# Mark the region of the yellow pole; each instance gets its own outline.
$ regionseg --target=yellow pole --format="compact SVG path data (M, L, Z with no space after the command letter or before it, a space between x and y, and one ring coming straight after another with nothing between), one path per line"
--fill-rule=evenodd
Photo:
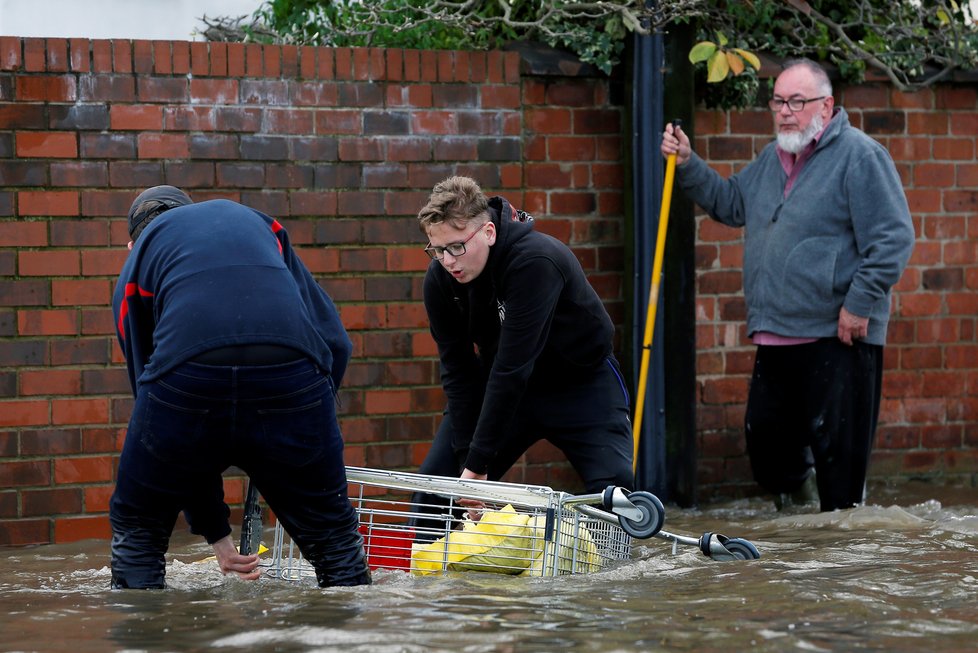
M658 297L668 221L671 205L671 197L676 165L676 154L670 154L667 158L662 202L661 206L648 305L644 336L635 414L633 422L633 473L637 468L637 463L646 393L649 362L658 301ZM673 121L674 129L678 126L678 121Z

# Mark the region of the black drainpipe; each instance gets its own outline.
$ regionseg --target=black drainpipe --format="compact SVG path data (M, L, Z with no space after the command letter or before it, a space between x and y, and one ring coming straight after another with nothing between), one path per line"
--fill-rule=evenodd
M658 150L661 131L663 123L663 38L660 32L647 35L635 35L632 60L631 131L633 246L631 344L632 388L638 393L640 368L661 199L664 162ZM669 498L666 476L664 361L661 344L663 316L661 289L646 386L646 394L636 467L636 488L651 491L665 501ZM633 398L633 410L638 398Z
M671 196L671 210L659 293L636 470L636 488L655 492L661 499L686 507L696 504L696 471L697 457L695 365L695 238L694 207L675 186ZM662 196L665 164L659 151L661 133L667 121L682 118L684 131L693 138L694 97L693 70L687 55L693 44L694 31L690 26L672 25L666 37L661 33L634 37L631 81L631 183L632 249L630 330L632 388L637 393L652 270Z

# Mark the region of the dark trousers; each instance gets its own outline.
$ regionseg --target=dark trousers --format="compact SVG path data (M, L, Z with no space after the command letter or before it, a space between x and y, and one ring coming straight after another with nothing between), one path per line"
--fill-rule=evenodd
M304 359L290 363L249 367L185 364L156 381L140 385L120 461L116 488L111 501L113 587L164 588L165 554L178 513L183 509L192 529L212 542L228 534L228 510L223 501L222 471L235 464L249 475L281 523L316 570L320 585L354 585L370 582L356 516L348 497L342 443L336 416L334 392L330 378L309 361Z
M500 448L488 471L488 480L499 480L537 440L546 439L560 449L580 476L588 493L600 492L610 485L631 489L634 481L632 466L633 449L628 395L616 361L609 358L593 371L592 375L574 384L541 384L528 390L518 407L514 407L516 414L512 432L498 434ZM446 414L441 423L428 454L418 472L424 474L457 477L462 470L467 449L459 444L450 416ZM418 493L413 501L431 506L423 512L443 512L446 501L440 497ZM416 527L438 529L438 521L416 521Z
M850 347L833 337L806 344L789 346L761 346L757 348L745 419L746 442L754 477L762 488L774 494L789 493L799 488L814 466L822 511L844 508L863 502L868 465L879 414L882 376L882 346L857 342Z

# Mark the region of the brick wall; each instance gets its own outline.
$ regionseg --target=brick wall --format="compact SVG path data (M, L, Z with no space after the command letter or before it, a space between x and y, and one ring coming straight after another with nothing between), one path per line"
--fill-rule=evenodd
M113 284L126 255L125 213L138 190L163 182L183 187L196 199L230 197L275 215L285 224L303 259L336 301L356 347L342 396L342 423L349 464L414 470L424 455L443 406L434 353L419 295L426 260L414 216L433 184L452 173L469 174L534 214L541 229L572 245L619 327L624 322L625 239L621 86L602 78L536 75L513 53L430 52L170 42L0 38L0 546L108 536L107 509L117 457L132 403L109 309ZM889 147L903 175L919 238L911 264L896 293L879 436L871 473L878 480L922 476L974 484L978 469L978 347L975 343L978 217L975 88L948 85L911 96L871 85L842 89L839 98L856 123ZM744 452L741 422L753 352L743 332L744 306L740 291L740 234L698 217L697 268L699 478L701 498L756 493ZM697 147L724 174L743 166L771 137L770 114L760 110L728 113L701 110L696 117ZM552 446L534 447L509 478L576 490L579 482ZM226 481L227 502L240 504L244 487L239 477Z
M519 54L289 47L234 44L2 37L0 41L0 546L108 536L107 509L118 455L132 402L111 316L110 295L127 251L126 211L135 195L146 186L167 183L184 188L197 200L226 196L262 210L282 220L304 261L337 303L356 349L340 398L348 464L417 469L445 404L419 290L427 259L414 217L434 183L452 174L468 174L538 217L539 228L571 244L618 324L623 316L622 257L623 230L621 112L606 78L542 77L521 73ZM511 478L550 484L577 483L551 447L539 446L514 470ZM239 476L226 481L227 502L240 504L244 486Z
M903 180L918 237L910 263L895 291L887 346L880 423L870 470L870 480L925 479L978 486L978 348L976 326L978 311L978 171L976 156L978 89L973 85L945 85L912 94L898 92L883 84L836 88L836 102L846 108L852 122L888 148ZM741 292L742 234L700 215L697 219L697 378L701 497L755 493L742 435L744 410L754 353L745 333L745 306ZM742 167L772 139L773 121L768 109L727 112L701 110L696 115L697 149L725 176Z

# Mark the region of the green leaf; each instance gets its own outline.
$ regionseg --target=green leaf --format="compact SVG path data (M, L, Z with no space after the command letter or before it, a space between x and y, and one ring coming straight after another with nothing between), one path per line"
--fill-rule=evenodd
M708 75L707 82L714 83L722 81L727 77L729 70L729 65L725 52L718 50L709 58L708 65Z
M728 40L724 33L720 32L717 33L719 45L722 49L724 47L728 44Z
M690 62L695 64L708 59L717 51L717 45L709 41L702 41L693 46L689 53L689 58Z

